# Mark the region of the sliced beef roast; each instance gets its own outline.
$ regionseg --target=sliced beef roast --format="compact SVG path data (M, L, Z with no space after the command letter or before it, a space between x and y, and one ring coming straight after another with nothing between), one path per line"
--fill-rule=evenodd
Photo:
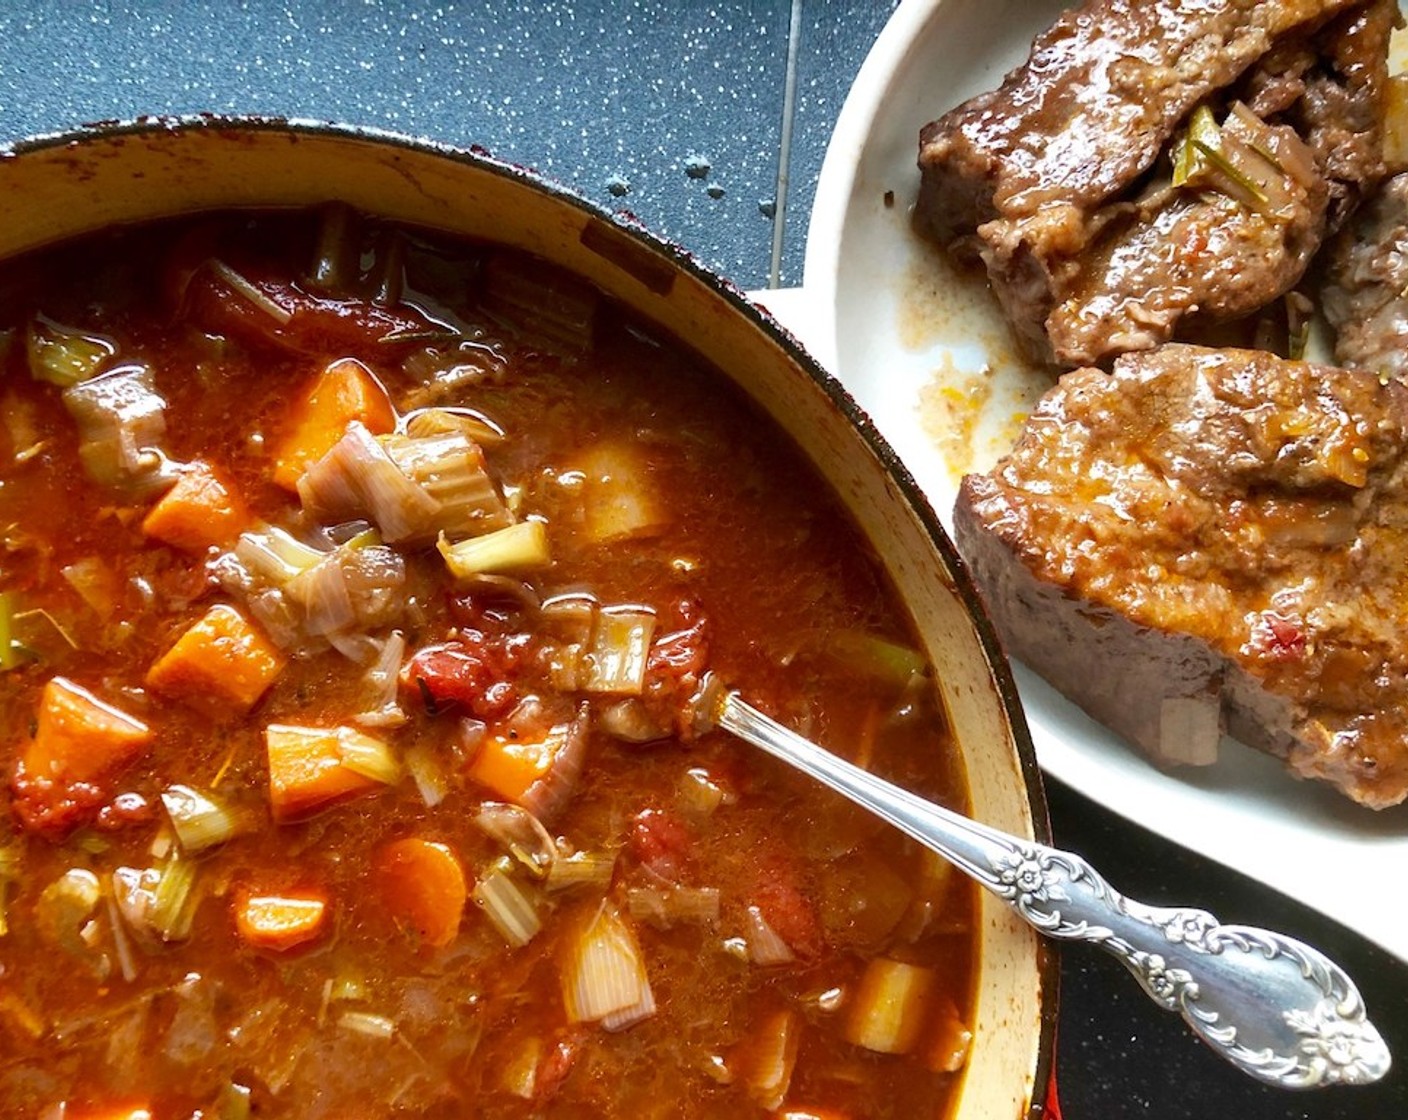
M1408 536L1408 386L1370 374L1283 360L1262 352L1173 345L1118 358L1111 373L1086 368L1067 374L1039 403L1013 452L988 473L965 478L955 512L956 536L1010 649L1089 712L1163 761L1211 761L1221 730L1283 758L1297 775L1326 780L1366 806L1385 807L1408 797Z
M1240 317L1283 294L1298 281L1328 227L1341 220L1378 176L1388 38L1398 11L1392 0L1293 0L1281 4L1233 0L1089 0L1036 39L1028 63L1009 74L1000 89L972 99L924 128L920 138L921 183L915 218L919 228L963 258L980 258L1019 340L1034 358L1065 366L1106 361L1117 353L1154 346L1171 338L1187 318L1195 325Z
M1325 285L1321 293L1322 310L1335 333L1335 358L1341 365L1374 371L1400 380L1408 376L1408 172L1392 177L1328 248L1324 263Z

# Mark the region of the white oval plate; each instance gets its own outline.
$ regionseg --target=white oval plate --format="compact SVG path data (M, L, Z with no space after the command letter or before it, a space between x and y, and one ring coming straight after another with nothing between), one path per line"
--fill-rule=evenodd
M801 329L814 353L840 377L906 462L947 525L961 473L987 467L1010 446L1022 414L1049 381L1022 368L988 294L953 274L937 253L914 237L908 222L919 182L915 163L919 128L965 98L998 85L1007 70L1025 60L1032 39L1065 5L1049 0L904 0L877 41L843 106L825 159L808 233L803 300L812 322ZM1408 861L1408 805L1381 812L1360 808L1332 790L1293 778L1276 761L1228 740L1213 767L1163 772L1019 665L1018 682L1040 760L1048 774L1158 834L1238 870L1345 923L1407 961L1408 927L1388 903Z

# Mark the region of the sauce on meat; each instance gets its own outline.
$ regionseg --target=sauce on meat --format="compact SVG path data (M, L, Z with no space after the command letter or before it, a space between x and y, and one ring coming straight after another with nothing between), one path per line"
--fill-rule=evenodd
M332 207L320 215L233 214L110 233L6 266L0 327L0 710L9 810L0 832L0 1113L56 1117L715 1116L940 1116L965 1054L974 960L972 889L905 838L694 717L712 680L722 680L812 738L935 800L965 806L961 769L928 673L875 560L810 467L723 379L571 278L527 258L385 226Z

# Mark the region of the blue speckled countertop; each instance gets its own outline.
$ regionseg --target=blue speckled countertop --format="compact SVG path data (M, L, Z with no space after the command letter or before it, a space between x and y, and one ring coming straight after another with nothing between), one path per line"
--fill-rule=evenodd
M807 217L832 125L855 73L894 5L833 0L690 0L445 4L399 0L287 3L258 0L207 6L164 0L2 0L0 18L0 144L97 120L198 112L291 116L373 126L488 149L502 158L537 168L605 206L628 210L746 289L800 283ZM1324 948L1357 978L1400 1064L1380 1087L1295 1096L1254 1085L1192 1042L1179 1022L1156 1011L1114 961L1080 949L1065 952L1058 1071L1068 1120L1195 1120L1236 1115L1242 1120L1385 1120L1408 1116L1408 969L1329 920L1142 831L1066 788L1051 788L1051 814L1058 842L1090 855L1124 891L1153 903L1201 903L1225 918L1277 927ZM783 120L790 80L793 95L790 120Z
M791 22L787 3L589 2L430 4L396 0L332 3L244 3L213 6L169 2L55 3L9 0L0 9L0 139L12 139L93 121L155 113L227 113L301 117L380 127L457 144L480 144L502 158L536 168L604 205L627 209L745 287L763 287L770 278L775 216L781 214L785 234L775 279L785 285L800 282L805 223L829 129L846 91L840 76L854 73L893 5L828 4L803 13L798 29L791 187L779 208L778 178Z

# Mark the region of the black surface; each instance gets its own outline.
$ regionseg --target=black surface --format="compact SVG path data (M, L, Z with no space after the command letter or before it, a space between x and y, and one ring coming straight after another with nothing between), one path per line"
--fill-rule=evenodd
M169 2L0 0L0 143L101 119L202 111L293 116L375 126L460 144L477 143L506 158L536 167L604 205L630 210L745 288L764 287L770 276L792 9L785 1L416 4L408 0L200 5ZM1310 910L1162 841L1067 789L1051 788L1051 810L1058 842L1090 856L1123 892L1151 903L1198 903L1225 919L1275 927L1323 948L1355 976L1400 1063L1381 1086L1293 1095L1253 1084L1190 1039L1180 1022L1156 1010L1114 961L1088 949L1065 950L1058 1070L1064 1112L1072 1120L1143 1117L1153 1120L1408 1117L1408 967ZM830 130L850 82L893 5L806 1L798 10L795 102L778 280L800 283L806 220ZM1397 882L1387 882L1384 904L1407 911Z

